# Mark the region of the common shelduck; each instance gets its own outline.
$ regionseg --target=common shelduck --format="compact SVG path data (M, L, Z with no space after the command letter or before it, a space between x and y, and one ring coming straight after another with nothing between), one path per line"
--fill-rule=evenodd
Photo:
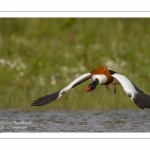
M91 78L93 82L89 84L87 89L86 92L90 92L94 90L95 89L97 85L105 85L108 90L109 90L109 85L112 84L114 85L114 93L116 93L116 84L121 84L127 96L131 98L131 99L138 107L142 109L146 108L150 108L150 96L146 94L142 91L132 82L126 77L122 75L107 67L98 67L94 69L89 73L86 73L80 76L73 81L64 88L63 89L49 95L47 95L36 100L30 105L33 106L42 106L47 104L59 98L64 94L70 90L72 88Z

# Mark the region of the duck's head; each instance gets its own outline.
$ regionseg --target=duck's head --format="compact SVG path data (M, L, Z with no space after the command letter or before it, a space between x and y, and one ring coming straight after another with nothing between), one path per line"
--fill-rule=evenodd
M99 81L96 77L95 81L94 81L88 85L88 90L87 88L86 92L90 92L94 90L99 83Z

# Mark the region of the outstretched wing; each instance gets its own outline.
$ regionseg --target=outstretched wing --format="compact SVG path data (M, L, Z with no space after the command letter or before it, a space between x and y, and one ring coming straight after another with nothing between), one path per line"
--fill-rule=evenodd
M117 73L115 73L111 75L113 77L117 79L120 83L124 89L125 92L138 107L142 109L146 108L150 108L150 96L146 94L142 91L131 81L126 77Z
M73 81L67 86L61 90L56 92L49 95L47 95L38 99L34 101L33 102L31 105L32 106L42 106L47 104L59 98L68 91L72 88L73 88L78 85L87 80L91 78L91 73L88 73L84 74L80 76Z

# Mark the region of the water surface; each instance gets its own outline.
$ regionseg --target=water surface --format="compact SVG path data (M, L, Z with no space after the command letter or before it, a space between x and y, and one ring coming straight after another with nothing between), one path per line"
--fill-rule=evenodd
M57 110L53 111L37 112L30 112L15 110L1 110L0 113L0 132L55 132L150 132L150 110L140 110L136 111L130 110L115 110L107 112L93 111L88 110L80 111L75 111Z

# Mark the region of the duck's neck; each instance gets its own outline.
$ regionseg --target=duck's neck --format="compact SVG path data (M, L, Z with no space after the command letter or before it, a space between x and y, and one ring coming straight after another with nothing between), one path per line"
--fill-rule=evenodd
M99 81L96 77L95 82L94 80L91 84L96 87L99 83Z

